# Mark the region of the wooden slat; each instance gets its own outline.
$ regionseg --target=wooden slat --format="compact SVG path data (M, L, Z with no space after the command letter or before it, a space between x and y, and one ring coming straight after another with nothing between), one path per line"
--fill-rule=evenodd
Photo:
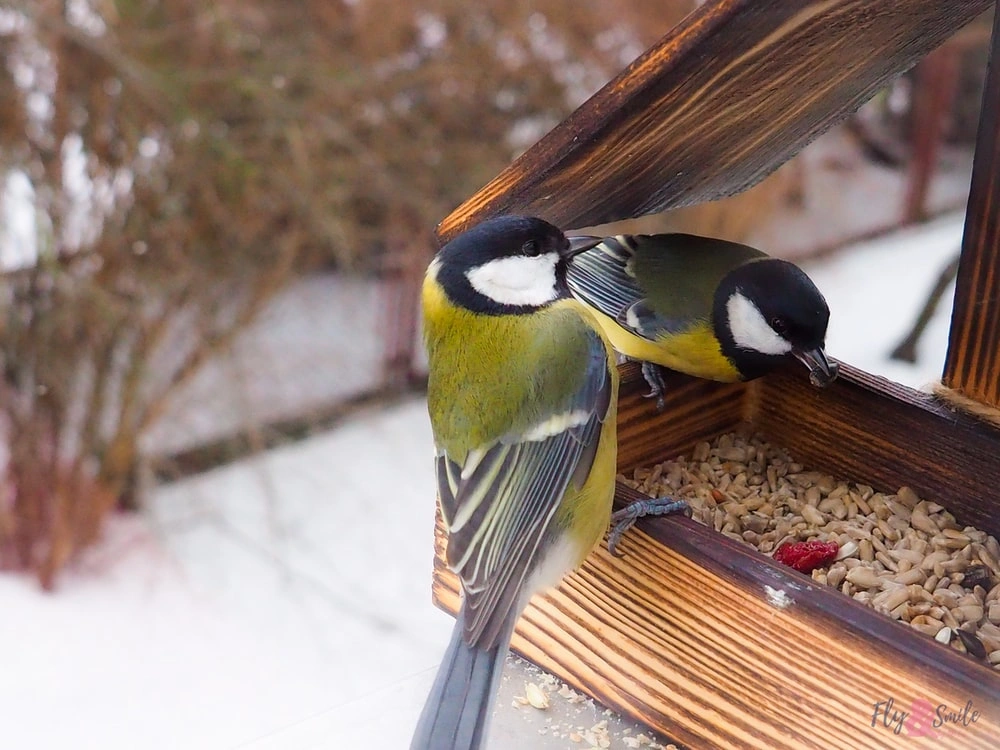
M503 212L533 213L567 228L595 225L722 197L750 187L871 96L888 79L906 69L991 5L989 0L776 0L709 0L525 154L442 222L438 234L445 240L474 223Z
M655 401L642 396L649 391L637 365L631 363L620 367L622 382L618 414L619 469L623 471L662 460L665 450L671 450L675 454L688 451L706 436L733 430L743 422L746 386L742 384L721 384L689 377L678 373L667 373L664 414L670 415L670 419L657 418Z
M612 558L603 545L553 593L535 598L519 622L512 646L518 652L603 703L693 748L767 748L777 750L812 748L892 748L964 748L1000 746L1000 678L985 667L793 571L686 518L645 520L623 540L624 559ZM882 725L871 726L875 703L891 698L902 711L920 699L959 710L970 700L981 715L974 724L929 736L897 735ZM455 577L443 567L443 529L439 526L434 595L438 605L454 613L459 603ZM779 590L792 602L785 608L772 603ZM622 497L637 496L622 486Z
M825 390L814 389L794 372L773 374L762 380L751 416L753 423L769 440L790 450L797 461L849 480L863 481L879 489L893 491L907 484L920 495L935 499L954 513L959 521L1000 536L1000 432L982 422L951 411L930 396L842 364L841 377Z
M966 396L993 407L1000 407L1000 12L994 18L991 60L985 84L961 257L958 274L950 337L943 378L944 384Z

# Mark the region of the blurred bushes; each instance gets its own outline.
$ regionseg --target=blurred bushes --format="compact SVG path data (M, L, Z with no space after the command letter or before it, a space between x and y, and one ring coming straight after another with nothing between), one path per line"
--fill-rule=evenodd
M433 225L684 15L693 3L637 0L622 3L502 0L480 7L457 0L306 0L294 3L265 0L15 0L0 9L0 181L6 216L27 216L28 238L9 221L0 231L5 257L17 242L36 255L0 277L0 444L6 444L0 493L0 567L37 570L45 586L76 551L96 538L102 516L128 493L142 431L156 419L170 395L249 322L271 296L295 276L319 265L374 271L415 255L421 264L431 254ZM13 184L28 185L15 202Z

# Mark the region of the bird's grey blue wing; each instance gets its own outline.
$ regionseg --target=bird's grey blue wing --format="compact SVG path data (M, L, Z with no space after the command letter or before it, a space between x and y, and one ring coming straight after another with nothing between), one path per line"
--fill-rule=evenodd
M591 348L587 375L577 392L569 395L562 408L522 432L505 436L484 449L471 451L460 471L451 502L441 504L449 524L448 562L462 580L465 593L465 635L468 643L491 647L504 629L513 608L517 606L524 581L539 561L539 550L552 528L552 520L568 488L583 485L595 457L603 420L607 417L613 388L606 351L600 337L588 330ZM454 463L443 457L438 462L439 486L446 485L450 493Z
M684 330L687 321L674 320L657 312L651 305L643 288L637 283L632 267L636 240L643 238L627 235L607 238L594 248L576 256L567 269L567 285L575 298L613 319L622 327L636 335L653 341L660 335Z
M614 319L618 318L621 312L644 296L631 271L633 252L629 236L607 237L597 246L574 257L567 269L566 281L571 293L580 301Z

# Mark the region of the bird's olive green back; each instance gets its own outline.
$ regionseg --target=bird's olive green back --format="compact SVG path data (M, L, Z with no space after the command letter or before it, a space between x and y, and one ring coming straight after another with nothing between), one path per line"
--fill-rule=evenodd
M559 303L530 315L489 316L475 313L453 306L436 285L428 283L423 294L425 337L429 361L428 406L436 444L461 466L470 450L488 445L507 436L515 436L569 407L586 380L593 334L572 302Z
M748 261L768 256L755 248L712 238L683 234L662 234L658 235L637 235L631 238L630 245L634 250L632 267L639 285L644 289L653 309L662 317L673 320L707 320L711 318L715 291L723 277L734 268Z

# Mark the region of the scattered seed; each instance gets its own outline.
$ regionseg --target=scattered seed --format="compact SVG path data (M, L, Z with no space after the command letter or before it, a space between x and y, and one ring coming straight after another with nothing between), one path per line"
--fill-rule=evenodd
M894 549L889 551L890 558L891 557L899 562L905 561L918 566L923 560L923 555L915 550L904 548L901 549Z
M872 568L862 566L858 566L848 571L846 578L849 582L860 588L868 589L879 586L879 577Z
M910 509L914 508L921 501L913 490L907 486L898 488L897 495L898 500ZM871 491L871 488L866 488L870 491Z
M872 601L873 606L890 612L909 600L909 592L905 586L898 586L886 590L877 595Z
M950 610L956 609L959 605L958 600L958 596L953 592L946 589L942 589L934 592L934 602Z
M817 508L812 505L805 505L802 509L802 517L807 523L817 527L823 526L825 522L825 517Z
M837 588L845 579L847 571L846 567L842 567L834 566L827 572L826 581L827 585ZM1000 605L998 605L998 615L1000 615Z
M981 586L988 589L992 586L992 577L990 569L985 565L971 565L964 571L965 575L963 583L970 587Z
M550 704L548 695L536 683L525 683L525 697L530 705L535 708L540 710L544 710L548 708Z
M926 576L925 572L916 567L907 571L897 574L893 579L898 583L906 585L919 583L922 584Z
M915 508L911 515L910 521L912 526L919 531L930 534L937 534L940 530L937 524L933 523L927 514L923 511Z
M840 545L840 549L836 558L836 560L842 560L852 556L859 552L859 544L852 540Z
M880 550L875 553L875 560L885 569L893 571L896 571L898 568L897 564L893 561L885 551Z
M958 607L954 612L957 618L966 622L978 623L983 617L983 606L967 604ZM959 612L961 615L959 618Z
M933 570L938 565L949 559L949 554L944 551L935 551L926 556L921 564L921 569L928 571ZM936 574L940 576L942 574Z
M909 622L912 628L929 636L934 637L940 631L942 624L927 623L919 622L915 620Z
M862 561L869 562L874 562L874 551L872 543L869 539L862 539L858 544L858 549L859 557Z
M956 633L968 653L978 658L985 660L987 659L987 652L981 640L975 635L963 629L958 629Z

